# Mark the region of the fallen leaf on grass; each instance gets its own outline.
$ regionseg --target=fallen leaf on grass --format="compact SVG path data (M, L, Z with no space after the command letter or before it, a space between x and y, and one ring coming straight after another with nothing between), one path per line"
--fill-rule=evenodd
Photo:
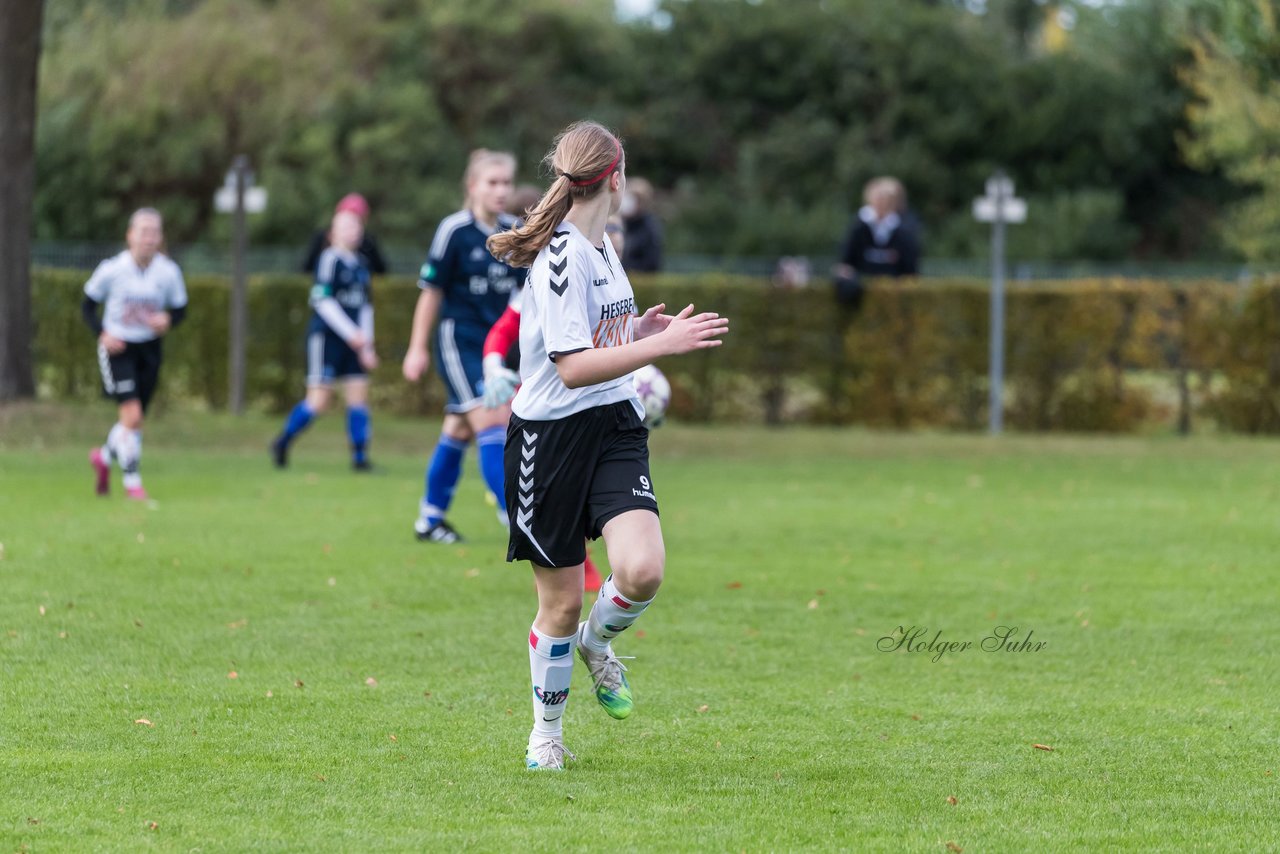
M144 718L140 718L135 720L134 719L134 723L140 725L144 725L149 727L153 727L154 725L152 721L148 719Z
M964 849L953 841L948 841L945 843L947 850L948 850L956 854L960 854Z
M68 633L65 631L60 631L58 635L60 639L65 639L68 637Z
M323 775L318 774L314 775L314 776L317 781L323 782L327 781L327 777Z
M304 686L303 680L297 679L294 684L296 688L302 689Z
M44 605L40 605L38 609L39 616L45 616L46 612L46 609Z
M743 585L741 581L735 581L726 585L726 588L732 590L741 589Z
M635 638L642 639L647 637L647 633L643 630L637 630L634 634Z
M921 720L921 716L917 714L912 714L910 718L914 721L919 721Z
M816 591L816 595L820 597L825 596L827 591L824 589L819 589Z
M389 739L393 742L397 742L398 740L397 736L393 734L389 734Z
M953 796L948 796L947 803L951 805L956 805L958 802L957 798Z
M243 618L233 622L227 623L227 627L230 629L235 630L243 628L247 625L247 618Z
M376 687L378 683L374 677L371 676L365 679L365 684L370 687Z
M143 623L141 620L135 619L134 621L134 625L139 628L143 628Z
M328 586L332 587L336 586L336 577L330 577L327 581Z
M697 712L702 713L706 713L709 709L709 705L703 704L697 708Z
M35 825L40 824L40 819L33 817L28 817L27 820L28 824Z
M811 599L808 604L808 608L812 610L818 608L819 604L817 599Z
M465 577L470 578L474 578L480 576L480 570L477 568L471 568L465 571Z
M273 697L273 693L271 690L267 690L265 694L266 698L271 698Z
M148 824L148 829L153 831L158 830L158 823L153 821Z
M1052 751L1055 749L1051 746L1046 745L1042 744L1036 743L1031 746L1036 749L1047 751Z
M233 670L227 673L227 679L238 679L238 673Z
M571 802L575 801L575 797L572 795L566 795L566 801Z

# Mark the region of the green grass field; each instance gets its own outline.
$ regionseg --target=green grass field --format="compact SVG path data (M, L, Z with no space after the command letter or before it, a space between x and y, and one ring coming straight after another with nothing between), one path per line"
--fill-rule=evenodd
M503 564L505 538L483 502L473 449L455 507L465 548L416 544L410 530L435 421L375 422L377 474L360 477L346 469L339 419L331 416L303 438L289 472L270 470L264 449L276 420L168 413L149 425L144 468L152 506L94 498L85 452L112 421L108 406L0 409L0 850L437 850L848 851L1275 850L1280 841L1276 566L1280 555L1280 445L1273 441L914 436L807 430L666 427L653 436L654 473L669 551L667 582L657 602L617 649L631 655L637 714L618 723L596 706L580 665L566 719L566 743L580 758L563 775L526 773L522 759L530 716L526 639L535 604L528 568ZM900 626L975 646L942 654L877 649ZM979 643L1002 625L1045 645L1040 650L984 652Z

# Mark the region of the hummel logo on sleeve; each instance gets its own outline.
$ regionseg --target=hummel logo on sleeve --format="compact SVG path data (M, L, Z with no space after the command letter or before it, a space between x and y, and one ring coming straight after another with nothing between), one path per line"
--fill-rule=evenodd
M568 286L568 278L566 274L568 263L568 258L565 252L568 240L568 232L559 232L554 234L549 247L550 255L549 259L550 279L550 286L557 296L563 296Z

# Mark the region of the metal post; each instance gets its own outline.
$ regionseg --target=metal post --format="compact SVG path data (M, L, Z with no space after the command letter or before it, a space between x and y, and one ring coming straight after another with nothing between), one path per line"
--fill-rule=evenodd
M233 213L233 232L232 287L230 304L229 379L229 408L235 414L240 415L244 412L246 324L246 250L247 244L245 198L249 167L248 158L240 154L234 161L233 168L235 179L235 207Z
M1005 272L1005 214L1006 186L1004 172L996 172L995 214L992 233L992 283L990 295L989 420L989 431L991 435L999 435L1002 431L1003 411L1004 356Z

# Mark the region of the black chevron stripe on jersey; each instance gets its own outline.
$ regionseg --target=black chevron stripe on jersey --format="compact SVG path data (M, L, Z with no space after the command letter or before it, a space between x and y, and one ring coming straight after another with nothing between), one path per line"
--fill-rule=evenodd
M554 235L549 248L552 258L559 258L558 264L549 258L550 280L550 286L557 296L563 296L568 286L568 278L566 274L568 263L568 257L561 257L567 245L568 232L561 232Z

